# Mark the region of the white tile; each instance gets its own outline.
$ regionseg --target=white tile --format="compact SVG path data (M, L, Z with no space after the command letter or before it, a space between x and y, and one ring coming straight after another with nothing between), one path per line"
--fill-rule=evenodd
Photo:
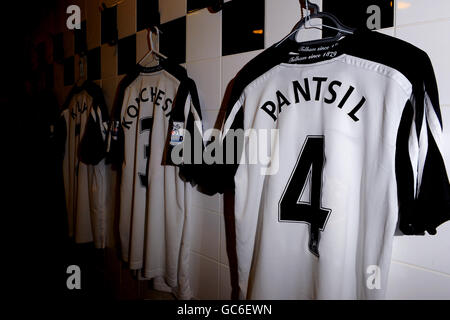
M392 257L395 260L419 266L425 268L445 273L450 274L450 221L440 226L437 230L437 234L433 236L429 235L421 236L399 236L395 237L394 241Z
M379 32L390 36L394 36L395 34L395 30L392 26L391 28L387 28L376 30L376 32Z
M75 44L74 39L74 32L70 30L66 30L63 35L64 55L65 58L69 57L74 55Z
M146 30L142 30L136 33L136 62L140 61L145 55L149 50L148 37L148 31Z
M256 50L253 51L231 55L226 56L222 57L221 80L221 99L222 99L229 83L236 75L244 65L264 50Z
M148 38L148 31L146 30L142 30L136 33L136 61L137 63L141 61L144 56L149 52L150 48L150 44ZM141 63L145 65L146 66L152 66L157 64L158 62L156 60L149 56ZM156 34L155 33L151 33L152 42L155 49L158 50L159 48L158 38Z
M118 83L119 83L119 78L117 77L111 77L102 80L102 89L107 107L110 113L111 113L116 92Z
M190 277L191 289L193 293L194 298L197 299L207 300L208 299L218 299L219 265L215 262L193 252L192 252L190 256Z
M136 33L136 0L127 0L120 2L117 6L117 18L118 38L120 39Z
M219 265L219 299L222 300L230 300L231 298L231 294L232 290L230 276L230 270L227 266Z
M101 46L101 14L99 8L99 4L97 0L87 0L86 12L87 18L86 23L87 33L86 31L87 42L87 46L88 50Z
M450 106L443 106L441 109L443 121L443 129L442 150L443 156L447 171L449 177L450 175Z
M211 195L212 196L199 192L196 188L193 190L192 197L192 205L199 208L205 209L212 212L216 213L220 213L220 203L221 199L219 194Z
M187 14L186 27L186 62L203 59L219 57L221 56L221 41L222 37L221 28L222 14L220 10L218 13L210 13L207 8Z
M399 263L393 262L391 266L390 274L389 275L386 299L403 299L407 300L416 299L420 300L437 299L450 299L450 276L445 275L432 272Z
M291 32L292 29L300 19L300 8L299 1L295 0L284 0L281 6L279 0L265 0L265 46L266 48L278 41L282 39ZM320 30L315 29L303 30L297 35L297 41L301 40L305 41L320 38L321 34ZM319 4L319 7L322 8L322 0L314 0L313 3Z
M110 46L109 44L105 44L101 46L101 78L103 79L116 76L117 74L117 46Z
M202 112L203 128L205 130L207 130L215 127L216 125L217 119L218 121L219 110L205 110Z
M227 253L227 243L226 239L227 239L224 216L221 216L220 223L220 249L219 262L223 264L228 266L229 265L229 261Z
M219 236L220 221L219 223L220 215L218 214L212 213L200 208L193 206L191 209L191 250L206 256L217 261L219 254Z
M202 110L219 110L221 102L220 89L220 58L204 60L186 63L188 75L195 81L197 87Z
M160 22L163 23L185 16L187 11L186 0L159 0L159 2Z
M213 128L216 132L220 132L221 124L223 123L225 116L225 111L221 110L202 110L202 120L204 132L203 137L203 141L210 141L211 137L213 133ZM220 202L220 207L218 212L223 213L223 206L222 195Z
M400 25L428 21L450 17L450 1L446 0L400 0L397 1L396 16L396 25L399 26Z
M440 94L440 101L442 105L450 104L450 81L450 60L448 54L450 51L450 20L435 22L417 25L406 26L397 28L396 36L413 44L425 51L430 56L435 72Z

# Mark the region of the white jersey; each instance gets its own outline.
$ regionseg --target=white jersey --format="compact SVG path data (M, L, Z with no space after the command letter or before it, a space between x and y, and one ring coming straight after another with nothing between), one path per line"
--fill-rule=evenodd
M62 113L57 134L64 135L65 150L63 164L63 173L66 198L66 206L68 217L69 236L74 237L75 243L85 243L93 241L96 248L104 248L106 240L106 191L105 160L106 148L105 139L108 121L108 116L101 89L93 83L87 82L81 87L74 87L70 94L67 107Z
M284 43L278 47L269 48L245 66L235 79L222 130L224 147L239 128L251 136L249 129L256 129L256 135L266 131L263 141L271 141L268 154L270 162L261 160L260 144L250 144L250 139L244 140L239 164L218 165L215 172L208 174L225 187L228 176L234 177L236 242L239 282L241 298L256 299L372 299L383 298L386 291L393 239L397 224L405 234L435 233L437 226L449 219L449 184L440 150L442 125L436 84L431 63L424 52L402 41L376 33L362 33L347 37L337 43L307 44ZM251 158L259 160L252 165Z
M162 276L168 286L181 298L191 298L188 274L189 256L189 241L188 226L190 203L190 185L180 178L180 168L170 165L164 165L163 161L169 128L169 118L177 101L182 111L186 110L186 120L191 112L191 97L185 83L189 82L185 70L178 66L170 66L164 61L161 66L150 68L141 67L140 72L124 79L122 105L117 111L111 152L115 154L115 161L121 169L119 230L120 234L122 259L127 262L131 270L141 270L141 276L146 279ZM196 109L195 116L199 120L200 114Z

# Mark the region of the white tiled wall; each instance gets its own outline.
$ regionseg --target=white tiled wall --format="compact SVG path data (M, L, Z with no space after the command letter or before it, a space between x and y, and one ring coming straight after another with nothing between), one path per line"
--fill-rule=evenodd
M396 299L450 299L450 223L446 223L438 229L438 236L412 237L397 237L394 244L393 259L389 281L387 298ZM220 13L214 15L205 9L187 16L187 73L196 81L203 105L201 110L206 114L205 129L213 126L215 114L229 82L244 64L261 52L262 50L220 57ZM447 55L450 50L450 4L448 0L433 1L433 5L424 0L397 1L401 9L396 9L396 25L392 28L381 30L381 32L404 39L420 47L429 54L434 66L439 86L445 127L450 128L450 60ZM231 293L230 278L226 248L224 220L219 211L221 199L217 196L209 197L196 192L193 202L196 210L193 234L192 256L194 261L191 265L195 298L228 299ZM265 35L265 46L267 47L287 35L300 17L298 0L285 0L281 6L279 0L266 0ZM450 164L450 143L446 143L444 152L448 166ZM314 38L317 34L305 32L299 36L303 39ZM450 129L445 133L446 140L450 142ZM217 257L217 246L219 250Z

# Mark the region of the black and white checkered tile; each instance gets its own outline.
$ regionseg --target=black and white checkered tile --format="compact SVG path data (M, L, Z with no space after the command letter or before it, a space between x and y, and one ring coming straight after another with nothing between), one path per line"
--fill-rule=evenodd
M214 50L215 42L219 42L220 51L218 56L224 56L262 49L271 44L272 40L268 41L265 28L270 26L270 15L274 5L285 5L284 1L255 0L249 1L241 0L225 1L220 12L214 13L209 9L209 17L197 19L196 15L204 15L200 9L217 2L209 0L127 0L123 3L97 12L103 1L85 1L86 19L82 23L82 30L74 32L72 39L66 32L54 36L54 60L61 60L62 52L66 52L64 63L64 86L75 83L76 74L72 55L67 56L68 42L73 41L73 55L87 55L87 74L89 79L96 80L105 78L105 69L108 75L123 75L138 61L139 33L153 25L158 25L162 33L160 37L160 51L177 63L182 63L208 57L208 51ZM393 0L346 0L345 4L332 0L312 1L319 3L324 11L332 12L346 24L352 26L364 26L367 16L368 5L376 4L383 10L382 29L393 25ZM197 34L205 34L195 29L210 28L210 37L196 38ZM109 62L108 52L112 52L118 56ZM198 25L195 20L207 21L212 24ZM114 45L116 52L104 47ZM98 2L99 6L94 6L91 2ZM292 20L289 24L294 25L296 21ZM296 2L297 10L299 14L299 6ZM197 52L204 50L205 54ZM218 29L214 30L215 25Z

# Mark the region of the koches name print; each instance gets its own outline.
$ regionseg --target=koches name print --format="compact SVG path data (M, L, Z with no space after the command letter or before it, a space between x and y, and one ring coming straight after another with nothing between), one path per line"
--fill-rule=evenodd
M126 129L130 129L133 119L137 118L139 114L139 108L141 102L148 102L149 100L157 106L160 106L164 112L165 116L168 117L170 112L173 101L174 98L166 97L166 93L162 90L153 86L148 88L144 88L139 91L138 97L135 98L135 103L129 105L126 110L126 115L123 116L122 121L122 126Z

